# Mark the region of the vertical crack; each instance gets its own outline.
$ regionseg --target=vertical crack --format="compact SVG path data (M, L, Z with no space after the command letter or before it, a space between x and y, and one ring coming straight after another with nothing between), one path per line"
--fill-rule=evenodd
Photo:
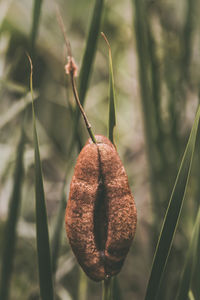
M99 177L98 182L99 182L98 186L97 197L95 202L94 213L94 234L96 246L97 248L100 252L103 258L104 258L105 246L107 238L108 217L107 214L108 211L106 197L106 191L104 182L104 178L102 173L100 152L98 146L97 146L99 165Z

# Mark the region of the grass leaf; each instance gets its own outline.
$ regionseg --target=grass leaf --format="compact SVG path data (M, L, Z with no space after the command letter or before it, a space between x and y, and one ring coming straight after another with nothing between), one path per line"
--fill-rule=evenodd
M115 104L115 97L114 80L113 72L112 59L111 50L109 50L109 93L110 91L109 96L110 96L109 99L109 138L113 144L114 142L114 136L113 138L114 132L114 128L116 125L116 121Z
M36 211L36 229L37 243L38 265L39 270L40 292L42 300L54 300L53 285L51 263L48 228L46 208L42 173L40 157L38 137L37 134L35 114L33 100L32 103L33 127L34 144L35 160L35 189ZM30 84L31 92L32 94L32 63L30 57L29 57L31 68Z
M61 232L63 229L63 225L65 213L66 205L67 202L66 197L67 193L66 192L67 179L69 171L71 167L73 160L69 160L67 164L66 171L64 177L62 189L61 193L61 197L56 220L54 229L51 243L52 255L52 268L53 274L55 274L57 267L57 263L59 252L60 243L61 237Z
M196 222L197 229L196 230L197 245L195 250L196 250L195 254L194 255L194 265L193 276L191 284L191 288L193 293L193 297L196 299L200 299L200 286L199 282L200 274L200 255L199 257L200 249L200 218L199 214L200 214L198 211L198 216ZM200 211L200 208L199 209Z
M90 74L96 51L97 43L100 30L101 21L104 3L104 0L96 0L95 3L92 19L90 25L89 32L86 45L85 51L83 57L80 73L79 78L79 95L80 101L83 106L84 103L86 94L88 86Z
M113 300L113 294L112 296L113 290L113 278L107 278L109 279L105 279L103 282L103 292L102 299L105 300Z
M191 290L189 292L189 300L195 300L195 298Z
M101 33L106 42L108 46L109 54L109 113L108 132L108 136L111 142L114 143L114 128L116 125L116 121L115 102L115 94L114 81L113 68L112 61L112 57L111 48L109 43L108 40L103 32Z
M155 253L151 272L146 293L145 300L155 299L158 292L162 277L167 261L178 222L184 198L185 193L187 186L188 180L190 173L193 156L196 140L199 121L200 115L200 107L199 105L197 112L190 136L186 148L181 164L170 199L169 204L164 220L162 228L157 246Z
M194 256L194 269L192 281L191 286L191 294L192 294L194 299L200 299L200 286L199 282L200 274L200 254L199 256L200 250L200 231L199 234L197 232L197 239L198 237L197 243L196 252ZM199 169L200 157L200 140L199 138L197 145L197 153L198 157L197 158L197 165ZM197 215L196 221L198 228L199 232L200 230L200 220L199 213L200 215L199 211ZM197 194L197 203L199 207L199 205L200 187L198 187ZM199 126L197 136L199 136L200 134L200 124ZM199 180L199 177L196 179ZM200 206L199 209L200 211ZM199 102L200 104L200 101Z
M79 268L79 278L78 295L78 299L81 300L87 300L88 296L87 294L88 284L88 280L86 274L81 270L83 269Z
M176 300L187 300L188 298L189 291L193 274L194 269L196 261L196 259L199 255L199 252L197 252L197 244L199 239L200 233L200 208L199 208L194 227L193 232L188 251L188 253L186 258L183 272L177 295Z
M23 95L27 93L27 87L25 85L18 83L13 80L7 78L7 76L3 75L6 77L1 77L0 80L0 89L4 88L10 91L15 92L16 92Z
M63 225L65 213L66 205L66 200L65 189L64 191L65 183L64 185L60 202L59 209L54 230L51 244L52 254L52 270L53 274L55 274L57 267L57 261L59 253L60 242L61 238L61 230L63 229Z
M1 113L0 120L0 129L1 129L10 122L20 113L25 109L27 105L31 103L31 95L29 92L26 96L19 100L9 108L6 113L2 114ZM34 101L37 97L37 95L34 95Z
M113 279L113 300L122 300L122 295L120 287L118 278L116 277L118 276L114 276Z
M34 50L35 45L35 41L37 36L39 25L39 21L40 17L41 9L42 0L36 0L34 1L33 14L31 34L31 49L32 55Z
M104 0L96 0L90 25L89 30L86 46L83 57L79 77L79 85L78 92L81 105L84 106L85 99L92 67L96 52L98 38L100 30L102 16L104 4ZM79 122L78 122L80 115L80 111L78 107L76 107L74 114L74 123L73 134L71 143L69 151L69 156L71 155L72 149L73 151L75 141L81 140L81 136L78 133L78 126Z
M0 300L6 300L9 298L10 282L12 272L12 268L15 248L16 234L17 223L21 198L21 193L23 181L24 173L23 163L23 159L25 144L25 140L24 133L23 128L18 146L16 153L17 153L15 170L14 175L14 183L12 192L10 202L7 221L5 229L5 236L3 246L2 268L1 272L0 289Z

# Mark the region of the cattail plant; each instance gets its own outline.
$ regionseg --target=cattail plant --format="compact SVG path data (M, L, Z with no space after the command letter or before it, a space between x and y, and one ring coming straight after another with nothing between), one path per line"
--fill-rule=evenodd
M70 192L69 199L67 204L65 220L67 234L70 244L79 264L85 272L92 280L97 281L106 280L115 275L120 271L133 239L136 229L137 215L134 200L128 183L128 179L125 170L114 145L109 139L101 135L94 135L92 131L91 126L80 102L74 78L77 72L77 68L71 53L71 48L65 36L66 45L68 50L68 63L65 68L66 73L70 75L74 96L77 104L83 116L90 138L82 150L78 157L70 187Z
M128 184L128 179L125 170L113 144L105 136L97 135L95 144L90 138L82 150L78 158L70 188L70 194L67 206L65 219L67 234L73 251L79 263L88 276L96 282L117 274L120 270L130 246L135 233L137 215L133 197Z

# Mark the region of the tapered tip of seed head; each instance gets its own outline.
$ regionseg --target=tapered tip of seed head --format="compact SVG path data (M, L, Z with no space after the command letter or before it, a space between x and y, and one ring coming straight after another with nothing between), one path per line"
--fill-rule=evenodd
M66 74L70 74L76 77L78 72L78 68L73 57L72 56L68 56L68 62L65 66L65 70Z

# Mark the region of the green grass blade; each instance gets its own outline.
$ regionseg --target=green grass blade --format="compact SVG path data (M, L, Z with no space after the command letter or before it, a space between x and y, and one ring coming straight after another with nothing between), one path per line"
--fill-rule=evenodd
M104 0L96 0L94 8L88 36L85 51L83 57L80 73L79 78L79 95L80 101L83 106L84 103L86 94L88 86L91 70L95 55L96 51L98 38L100 30L101 21L104 4Z
M152 201L154 213L153 218L154 218L153 231L153 242L156 238L157 241L158 232L157 225L160 222L159 217L158 208L160 204L160 196L157 187L157 176L156 172L157 168L157 156L160 155L157 149L156 150L155 135L157 130L158 124L155 124L157 120L155 116L155 103L152 97L152 90L151 83L149 75L150 61L150 55L149 48L150 50L148 35L148 26L147 22L148 16L147 10L148 2L144 0L132 0L134 11L134 28L136 40L137 53L138 59L138 72L140 87L142 111L143 115L144 130L148 160L149 167L150 185ZM157 155L155 158L155 153Z
M5 236L3 246L4 246L2 260L2 265L0 285L0 300L7 300L9 297L9 293L10 281L12 272L12 268L14 256L16 237L17 219L18 221L19 210L21 198L21 193L23 181L24 171L23 164L23 160L25 141L24 132L22 128L21 137L17 149L17 153L15 170L14 175L14 183L12 192L10 202L7 221L5 229Z
M93 62L95 57L97 45L98 38L100 30L103 11L104 5L104 0L96 0L90 25L89 30L86 46L83 57L79 76L79 83L78 92L80 101L82 106L84 106L85 99L90 77ZM80 115L80 111L78 107L76 107L74 115L74 124L73 135L69 151L69 155L71 155L71 153L74 147L74 143L78 138L80 141L80 137L78 135L78 122Z
M122 295L119 283L117 276L114 276L113 281L113 300L122 300Z
M64 217L65 213L66 205L66 196L63 188L62 196L59 208L58 215L56 219L56 222L54 231L52 239L51 247L52 251L52 270L53 274L55 274L57 267L57 261L59 253L60 242L61 238L61 231L63 228ZM65 183L64 186L65 188Z
M88 283L86 274L83 272L81 268L79 268L79 278L78 295L78 300L87 300L88 298L87 291L88 287Z
M16 116L17 115L23 111L31 102L31 95L29 92L26 96L19 100L14 104L3 114L1 114L0 119L0 129L1 129L14 119ZM36 99L37 95L34 95L34 100Z
M57 267L57 263L59 251L61 237L61 233L63 229L63 225L65 213L67 199L66 201L66 191L67 179L69 171L72 166L73 160L69 160L67 164L67 165L64 177L62 190L61 194L61 198L60 202L57 216L53 234L51 243L52 255L52 270L54 274L55 274Z
M171 196L168 207L163 224L159 239L154 257L152 268L148 285L146 293L145 300L150 300L155 299L158 292L162 277L167 261L169 253L171 248L173 237L175 233L179 218L189 177L196 140L199 121L200 115L200 106L199 106L188 142L175 183Z
M195 264L195 257L199 256L199 254L197 251L197 245L200 233L200 208L199 208L196 220L194 227L192 236L188 251L187 257L186 259L184 268L176 299L177 300L187 300L193 273Z
M115 102L115 96L114 79L113 70L112 57L111 48L109 43L104 33L103 32L101 33L106 42L108 46L109 54L109 113L108 132L108 136L111 142L114 143L114 128L116 125L116 121Z
M32 23L31 36L31 53L33 54L35 43L35 42L37 35L39 26L39 22L41 10L42 0L35 0L34 2Z
M112 296L113 288L113 278L107 278L109 279L105 279L103 282L103 291L102 300L113 300L113 294Z
M189 292L189 300L195 300L195 298L191 290Z
M47 220L47 216L46 209L44 192L42 174L41 166L39 149L38 140L35 121L34 122L34 133L35 155L35 182L36 204L36 226L37 242L38 264L39 270L40 290L41 298L44 300L49 300L53 299L53 285L51 269L50 249L49 244L49 238ZM34 118L34 112L33 115Z
M194 262L194 269L192 281L191 285L191 289L193 294L193 297L196 299L200 299L200 286L199 282L200 274L200 254L199 256L200 250L200 234L199 232L197 243L196 253L194 256L195 261ZM200 157L200 140L199 138L197 145L197 152L196 152L198 156L197 159L197 164L199 169ZM196 197L198 205L199 205L200 190L200 186L198 186L197 193ZM197 135L199 136L200 134L200 124L199 126ZM198 226L200 226L200 219L199 222ZM199 176L198 179L196 180L199 180ZM200 211L200 208L199 209Z
M41 166L38 137L37 134L35 114L33 100L32 103L33 128L34 145L35 161L35 189L36 211L36 228L37 244L38 264L39 272L40 290L41 300L54 300L53 285L51 263L48 228L45 198L43 183L43 179ZM30 82L31 94L32 92L32 63L29 57L31 67L31 71Z
M27 90L26 86L22 84L18 83L17 84L14 80L8 79L6 75L4 74L5 77L1 77L0 80L0 89L4 88L8 90L9 91L18 93L23 95L26 94Z
M112 60L111 51L109 51L109 138L113 144L114 142L114 128L116 125L116 121L115 104L115 95L114 82L113 69L112 64Z
M198 218L197 222L198 230L197 228L198 233L196 234L197 236L197 244L196 251L194 257L194 269L193 276L191 284L192 291L195 299L200 299L200 286L199 282L200 274L200 254L199 256L200 250L200 221L199 212L198 214Z

